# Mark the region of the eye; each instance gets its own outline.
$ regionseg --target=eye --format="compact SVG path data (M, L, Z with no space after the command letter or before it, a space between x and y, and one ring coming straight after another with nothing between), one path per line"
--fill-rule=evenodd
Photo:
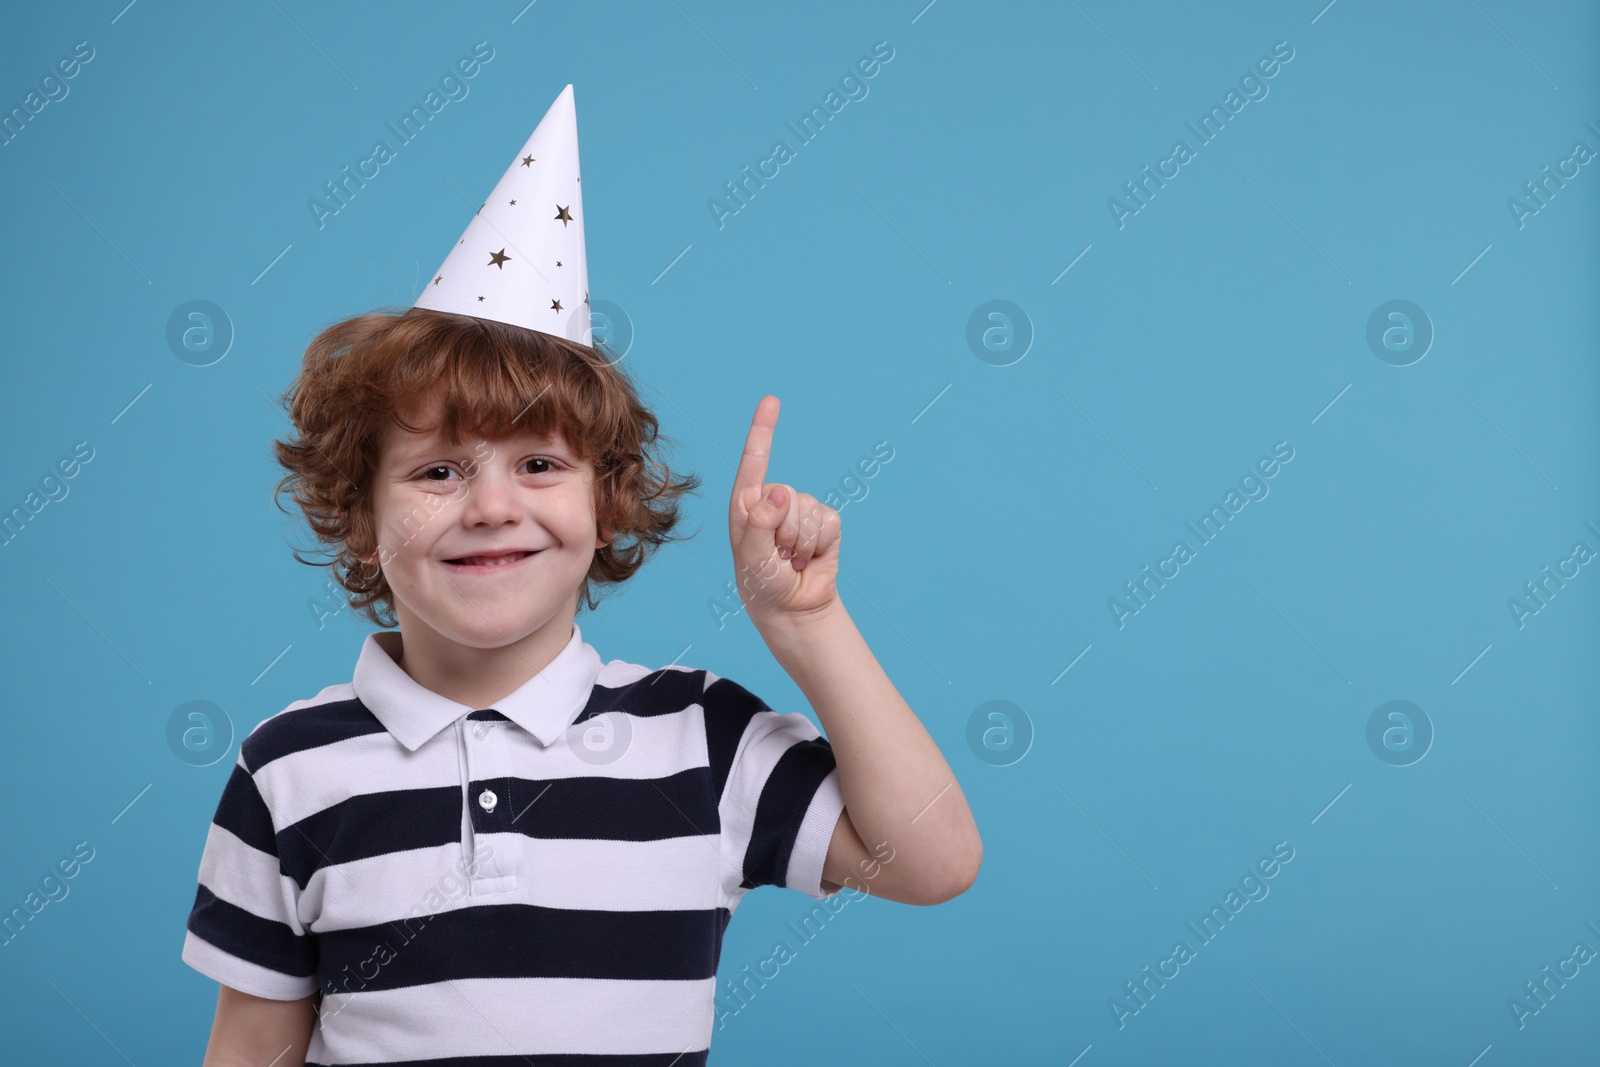
M441 482L452 480L464 480L464 476L452 465L442 464L426 468L419 473L422 480ZM542 464L548 469L535 469L529 473L537 475L555 474L561 465L550 457L536 456L524 461L524 468L531 464Z
M558 465L553 460L546 457L537 456L525 461L525 465L530 464L544 464L550 469L546 471L537 471L531 472L536 474L543 473L554 473Z

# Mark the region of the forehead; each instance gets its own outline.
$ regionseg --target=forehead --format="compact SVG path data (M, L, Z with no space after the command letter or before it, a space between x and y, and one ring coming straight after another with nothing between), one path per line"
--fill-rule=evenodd
M453 446L445 437L442 427L437 422L421 424L427 427L421 431L412 431L392 422L386 428L381 445L383 459L401 462L426 458L436 452L473 451L482 439L469 437ZM574 460L578 458L576 451L561 433L557 432L547 434L531 430L486 442L496 447L536 448L562 454Z

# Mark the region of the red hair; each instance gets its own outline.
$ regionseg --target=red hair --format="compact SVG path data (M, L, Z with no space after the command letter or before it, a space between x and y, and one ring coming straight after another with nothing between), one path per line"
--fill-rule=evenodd
M274 498L288 491L331 560L306 559L295 549L295 560L314 566L329 565L353 606L382 628L396 626L392 594L381 571L361 561L379 551L371 491L380 460L380 443L390 423L418 433L438 429L453 446L469 438L495 440L523 432L558 435L595 467L594 493L597 529L611 532L613 543L597 550L581 588L582 601L591 611L599 602L596 586L615 586L632 576L661 544L691 534L672 534L679 521L680 497L702 484L693 473L677 478L657 456L659 421L641 401L634 383L602 346L590 346L502 322L420 308L382 309L327 326L307 347L300 372L282 396L295 433L273 443L275 458L288 473L278 482ZM442 414L438 426L416 425L406 420L433 406Z

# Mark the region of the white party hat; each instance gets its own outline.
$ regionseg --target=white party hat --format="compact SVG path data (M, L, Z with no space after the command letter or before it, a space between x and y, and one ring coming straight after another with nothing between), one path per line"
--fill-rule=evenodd
M573 86L566 85L417 299L414 306L501 321L590 345L591 333L577 132Z

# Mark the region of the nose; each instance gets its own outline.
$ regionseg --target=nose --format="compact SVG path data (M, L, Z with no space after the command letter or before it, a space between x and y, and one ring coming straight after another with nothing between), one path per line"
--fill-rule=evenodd
M515 481L509 474L493 464L485 463L480 465L467 480L462 520L466 525L495 525L516 521L520 516L520 505Z

